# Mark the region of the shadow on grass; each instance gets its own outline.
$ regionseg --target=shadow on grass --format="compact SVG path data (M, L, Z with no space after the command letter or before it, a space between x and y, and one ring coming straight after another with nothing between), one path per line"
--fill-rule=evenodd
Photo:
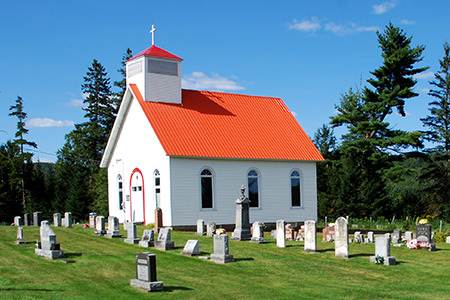
M64 258L67 258L78 257L82 256L82 253L64 253Z
M315 250L320 253L330 252L334 252L336 250L333 248L327 248L329 249L325 249Z
M61 292L66 290L58 289L51 289L33 288L0 288L0 291L28 291L45 292Z
M194 289L186 287L178 286L165 286L164 285L162 293L163 292L172 292L176 290L192 290Z
M255 259L253 258L234 258L235 263L236 262L241 261L252 261Z
M373 256L373 254L361 253L357 253L359 254L355 254L349 255L349 258L358 257L368 257Z

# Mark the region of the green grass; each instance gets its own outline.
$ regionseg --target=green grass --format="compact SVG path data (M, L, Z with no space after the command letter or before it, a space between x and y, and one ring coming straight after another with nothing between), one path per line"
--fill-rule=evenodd
M52 260L37 256L34 252L34 243L39 237L39 227L24 227L24 239L30 243L19 245L15 243L17 228L0 225L0 299L287 299L450 299L450 244L437 243L438 251L412 250L405 248L391 248L391 255L396 256L398 264L394 266L375 265L369 262L369 257L374 251L374 244L350 245L350 259L335 258L333 243L318 242L319 253L313 254L303 252L303 243L287 241L287 248L277 248L274 238L266 237L267 244L256 244L244 241L230 241L230 252L235 258L235 262L222 265L194 257L179 255L188 239L199 239L200 251L205 255L212 253L213 243L212 238L194 236L192 232L172 231L176 249L165 252L124 243L122 239L111 239L95 236L92 229L84 229L79 225L71 229L53 228L65 254L63 259ZM156 254L158 279L164 282L164 292L149 293L130 287L129 280L135 277L135 254L146 250ZM75 263L62 263L64 259L74 259ZM140 237L144 228L138 227Z

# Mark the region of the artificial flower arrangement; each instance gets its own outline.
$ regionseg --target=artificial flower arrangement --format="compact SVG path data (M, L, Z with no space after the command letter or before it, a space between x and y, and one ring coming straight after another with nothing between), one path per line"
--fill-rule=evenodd
M217 235L226 234L226 232L225 228L217 228L215 232Z
M408 241L407 242L407 247L410 249L428 248L430 248L430 244L427 242L423 241L421 242L416 239L412 239Z
M426 219L420 219L419 222L419 224L427 224L428 222L428 220Z

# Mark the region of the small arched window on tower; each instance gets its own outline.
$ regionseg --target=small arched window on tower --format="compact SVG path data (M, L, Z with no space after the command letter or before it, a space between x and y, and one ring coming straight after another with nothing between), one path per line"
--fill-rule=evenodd
M213 208L213 176L212 172L208 169L203 169L201 172L201 179L201 207L202 209Z
M122 210L123 210L123 182L122 177L119 173L117 176L118 190L118 197L119 209Z
M248 197L250 201L249 207L259 207L259 178L258 174L255 169L254 171L253 169L248 172Z
M154 182L155 194L155 198L156 208L160 208L160 173L158 169L155 169L154 174Z
M296 170L291 172L290 180L291 182L291 207L301 207L301 177L299 171L296 171Z

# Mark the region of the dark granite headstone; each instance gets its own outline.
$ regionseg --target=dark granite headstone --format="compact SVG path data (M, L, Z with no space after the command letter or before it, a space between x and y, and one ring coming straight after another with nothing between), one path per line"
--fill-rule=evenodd
M136 279L130 279L130 285L137 288L144 289L148 291L161 291L163 288L163 281L157 281L156 264L156 255L149 252L145 252L136 254Z

